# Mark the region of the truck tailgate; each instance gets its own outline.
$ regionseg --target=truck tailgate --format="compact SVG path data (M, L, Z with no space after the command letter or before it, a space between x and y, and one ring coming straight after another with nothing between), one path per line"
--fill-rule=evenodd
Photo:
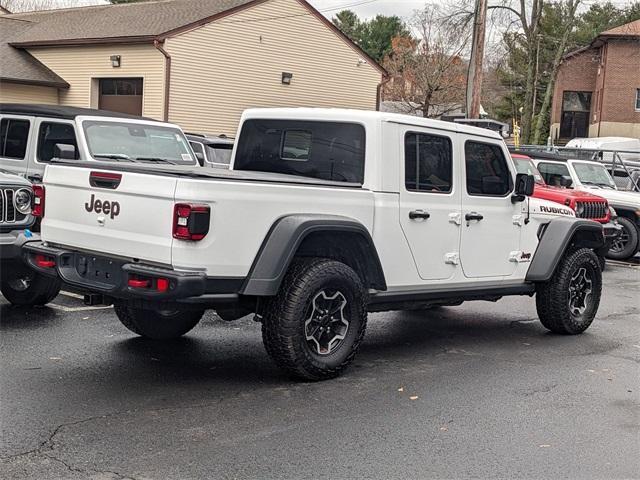
M122 175L116 189L112 188L114 183L90 182L91 172L101 172L98 167L92 169L55 165L48 165L44 179L46 191L45 213L42 225L42 235L44 240L50 243L85 250L144 260L170 266L171 260L173 214L176 179L171 177L128 172L102 172L108 175Z

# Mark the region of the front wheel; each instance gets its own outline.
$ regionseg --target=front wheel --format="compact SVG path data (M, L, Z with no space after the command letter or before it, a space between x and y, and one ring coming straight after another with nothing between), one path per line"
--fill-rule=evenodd
M194 328L199 322L204 313L204 310L185 310L181 309L159 310L144 309L133 307L125 302L116 302L114 305L114 310L121 323L129 330L138 335L155 340L165 340L177 338L185 334Z
M563 334L578 334L584 332L592 323L599 307L602 285L602 277L598 257L592 250L584 248L567 253L561 260L553 276L548 282L538 285L536 297L537 312L541 322L545 327L553 332Z
M6 278L4 276L0 283L0 290L5 298L12 304L22 306L44 305L52 301L59 293L61 286L61 281L57 278L50 277L39 274L34 271L24 268L19 268L9 274Z
M338 261L319 258L295 260L285 278L277 295L268 301L263 313L262 335L266 350L277 365L296 378L315 381L338 376L353 360L365 333L367 316L365 301L365 290L359 277L353 269Z
M639 243L639 238L638 231L634 223L630 220L624 217L618 217L617 222L622 228L620 235L613 241L611 247L607 253L608 258L619 260L625 260L635 255L638 250Z

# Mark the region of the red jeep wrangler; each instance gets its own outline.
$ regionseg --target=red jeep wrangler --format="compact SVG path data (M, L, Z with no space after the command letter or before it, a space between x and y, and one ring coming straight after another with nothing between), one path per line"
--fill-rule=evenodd
M613 241L620 233L620 228L617 224L612 222L611 212L607 200L603 198L584 191L570 189L570 184L552 185L547 185L530 157L517 153L511 153L518 173L524 173L535 176L535 185L533 197L549 200L567 206L575 211L576 217L594 220L603 225L606 243L600 256L602 266L604 266L604 255L610 248ZM564 178L563 182L571 182Z

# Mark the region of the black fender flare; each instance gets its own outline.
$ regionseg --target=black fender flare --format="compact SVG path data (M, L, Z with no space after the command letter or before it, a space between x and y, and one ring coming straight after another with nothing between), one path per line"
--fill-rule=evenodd
M352 218L342 216L317 214L293 214L279 218L272 226L266 236L254 260L247 277L239 293L244 295L259 296L272 296L276 294L287 271L302 242L310 235L317 232L330 233L348 233L357 235L359 240L366 246L366 269L368 273L365 279L365 287L386 290L386 284L382 267L372 238L367 228L358 221Z
M548 281L552 276L563 255L576 236L578 245L596 250L602 248L605 242L602 224L590 220L562 217L552 219L548 224L542 226L542 236L534 255L526 276L526 281L537 282Z

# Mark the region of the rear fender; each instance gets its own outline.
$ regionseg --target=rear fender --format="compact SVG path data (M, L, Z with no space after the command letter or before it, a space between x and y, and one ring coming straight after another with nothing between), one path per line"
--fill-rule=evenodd
M349 265L358 273L366 287L386 291L386 284L381 264L372 239L366 227L356 220L347 217L328 215L298 214L283 217L276 221L266 236L255 258L247 278L239 293L254 296L272 296L276 294L285 275L295 255L306 256L319 256L333 258Z

